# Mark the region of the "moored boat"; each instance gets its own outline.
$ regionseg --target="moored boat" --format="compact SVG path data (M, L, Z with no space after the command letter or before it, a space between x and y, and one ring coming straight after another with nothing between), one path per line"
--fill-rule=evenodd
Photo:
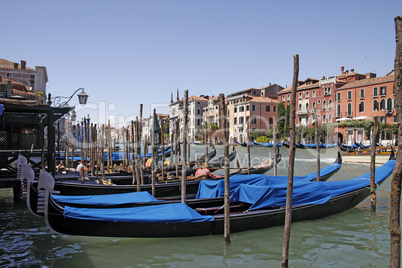
M73 235L124 237L169 237L192 236L215 234L222 234L224 229L223 201L221 206L192 208L182 203L166 204L125 208L79 208L67 206L63 207L52 201L47 193L45 216L47 226L56 232ZM318 182L305 183L295 180L293 193L292 221L297 221L318 219L339 213L354 207L370 195L370 172L353 179L344 181ZM287 182L281 182L275 183L271 181L268 185L247 185L241 184L231 192L230 219L231 233L269 227L283 224L285 219L285 213ZM392 155L389 161L376 169L375 181L378 186L391 174L395 165L395 159Z

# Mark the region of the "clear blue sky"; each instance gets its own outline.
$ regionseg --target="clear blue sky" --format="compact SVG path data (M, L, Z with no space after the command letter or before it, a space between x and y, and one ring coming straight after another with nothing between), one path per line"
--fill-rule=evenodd
M348 70L353 68L358 73L373 72L382 77L393 69L395 54L395 31L394 18L402 14L402 1L292 1L182 0L74 1L26 1L5 1L1 6L1 58L16 62L26 59L28 68L43 65L47 67L49 79L47 90L54 96L68 96L82 86L89 96L88 105L81 107L75 97L69 104L77 106L79 119L89 114L95 122L104 123L109 116L120 126L135 118L139 111L140 103L144 104L144 114L149 117L153 107L159 107L156 112L169 113L166 108L170 101L170 94L178 89L182 98L184 90L189 90L189 95L227 95L233 92L253 87L259 88L273 82L284 87L292 83L294 54L299 54L300 60L299 80L340 74L341 65Z

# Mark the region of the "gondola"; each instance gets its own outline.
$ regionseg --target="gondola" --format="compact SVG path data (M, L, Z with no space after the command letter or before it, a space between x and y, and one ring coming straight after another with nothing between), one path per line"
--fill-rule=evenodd
M149 197L145 196L147 200L147 203L135 201L136 192L132 192L101 195L86 195L80 196L74 195L60 195L60 192L54 191L59 198L57 200L63 199L67 196L69 200L74 200L66 203L75 202L77 207L78 203L81 207L101 206L113 207L130 206L153 205ZM28 181L27 205L32 214L43 216L43 205L40 212L38 212L38 203L44 204L44 194L42 190L47 185L53 190L55 183L53 179L47 178L52 176L42 171L39 181L39 187L36 183L36 186L32 184L33 179L33 172L30 178L26 174L31 174L28 172L23 172L22 178ZM320 172L322 182L326 180L336 173L341 168L342 160L339 153L338 156L334 163L324 168ZM316 180L316 172L302 176L295 176L294 180L305 182ZM207 198L198 196L198 199L187 198L189 202L197 208L197 203L207 203L211 204L217 200L203 200ZM242 179L245 176L240 176L240 179L236 179L243 173L232 173L230 178L232 187L237 183L247 183ZM282 182L287 180L287 176L266 176L261 179L265 179ZM164 202L178 202L177 197L163 197ZM222 184L222 179L218 178L214 180L219 184ZM199 183L203 184L206 182L212 183L212 180L205 180ZM49 182L44 182L43 177ZM157 200L158 204L160 204L161 200ZM252 175L256 175L257 173L251 173ZM98 203L93 203L99 199ZM26 169L30 169L27 165ZM90 199L90 203L86 202ZM38 192L38 186L40 190Z
M359 147L355 145L354 148L352 144L352 146L348 146L340 143L339 145L340 149L341 150L345 152L355 152L359 150Z
M236 141L236 143L242 146L243 147L247 147L247 143L244 143Z
M209 160L215 157L216 155L216 149L214 145L212 144L213 149L212 151L208 153L208 160ZM190 162L190 164L193 163L205 162L205 155L204 155L200 157L197 157L197 161Z
M69 235L103 236L110 237L180 237L219 234L224 233L224 226L223 201L220 206L210 207L205 206L194 209L183 203L164 204L147 206L123 208L80 208L67 206L63 207L52 201L47 191L46 197L45 220L48 227L56 232ZM356 206L370 195L370 172L359 177L345 181L315 182L307 183L294 180L292 216L293 221L311 220L321 218L340 213ZM231 192L230 199L230 229L232 233L275 226L284 224L285 219L287 182L270 182L264 185L250 185L240 184ZM391 174L395 165L395 157L391 156L389 161L376 169L375 181L378 186Z
M273 147L274 144L272 143L261 143L253 142L254 144L259 146L266 147ZM277 143L276 145L277 147L281 147L282 145L281 143Z
M319 146L320 150L322 148L335 148L336 146L336 144L334 143L328 144L324 144L320 143ZM317 144L313 143L307 143L302 145L304 145L304 147L312 149L316 149L317 148Z
M223 167L225 160L224 156L223 156L213 160L209 161L207 164L209 168ZM236 157L237 153L235 148L233 145L232 153L231 151L228 157L230 162L234 160Z
M361 143L355 142L354 144L360 148L361 149L367 149L371 147L370 145L364 145Z

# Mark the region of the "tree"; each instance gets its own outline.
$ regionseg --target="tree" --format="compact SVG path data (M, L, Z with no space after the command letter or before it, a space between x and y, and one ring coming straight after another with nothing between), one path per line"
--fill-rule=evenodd
M284 133L285 123L285 110L286 110L285 106L283 102L280 102L277 107L277 117L278 115L277 124L277 133L279 137L283 137Z

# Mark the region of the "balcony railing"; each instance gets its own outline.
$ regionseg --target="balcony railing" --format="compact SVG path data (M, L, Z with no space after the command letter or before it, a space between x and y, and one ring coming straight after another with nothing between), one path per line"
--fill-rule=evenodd
M352 112L348 113L350 112L345 112L345 117L350 118L352 117Z
M300 110L296 112L298 116L299 115L306 115L310 112L307 110Z

